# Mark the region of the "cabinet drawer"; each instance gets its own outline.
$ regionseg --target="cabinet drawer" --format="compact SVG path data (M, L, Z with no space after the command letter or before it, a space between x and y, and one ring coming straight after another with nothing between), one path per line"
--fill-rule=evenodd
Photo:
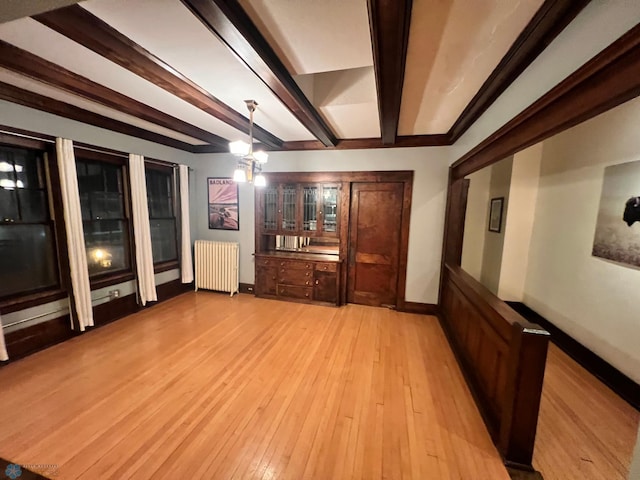
M313 288L311 287L296 286L282 285L277 285L278 292L278 296L288 297L293 298L302 299L306 299L311 300L313 297Z
M256 261L256 267L274 267L278 266L278 261L271 258L257 258Z
M283 268L281 267L278 271L278 283L294 285L305 286L313 286L313 270L296 270Z
M316 263L315 266L315 270L317 271L332 272L336 272L337 270L337 264L335 263Z
M280 269L293 270L313 270L314 263L309 261L289 260L282 260L278 262L278 266Z

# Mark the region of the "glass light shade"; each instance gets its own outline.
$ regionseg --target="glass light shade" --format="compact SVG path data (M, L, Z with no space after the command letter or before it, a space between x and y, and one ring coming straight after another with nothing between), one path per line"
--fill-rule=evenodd
M244 156L248 154L250 149L250 145L245 142L240 140L240 141L229 142L229 149L232 154L239 156Z
M245 170L241 168L237 168L234 172L233 179L236 182L241 183L245 183L247 180L246 172Z
M253 153L253 155L254 159L260 163L267 163L268 158L268 154L266 152L262 151L257 151Z
M257 174L254 178L254 186L258 187L262 187L266 186L266 178L260 173L261 174Z

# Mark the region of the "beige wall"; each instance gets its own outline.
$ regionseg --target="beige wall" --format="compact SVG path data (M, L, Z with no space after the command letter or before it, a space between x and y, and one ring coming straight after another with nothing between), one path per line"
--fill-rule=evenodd
M483 255L482 268L480 282L495 294L497 294L499 285L506 226L506 219L509 208L509 195L513 157L509 157L491 166L491 175L489 193L489 202L495 198L504 197L501 226L500 232L488 231L488 215L486 216L487 222L485 230L485 239L483 249Z
M437 303L439 277L448 173L448 148L425 147L421 148L287 152L271 152L265 171L361 171L414 170L414 184L411 210L406 295L407 302ZM254 283L254 269L253 256L255 244L253 186L245 185L240 186L240 232L209 230L207 222L207 204L206 177L211 176L231 176L235 165L230 155L202 155L192 165L195 170L192 185L192 220L193 239L236 241L240 243L240 282Z
M524 302L560 328L637 382L640 382L640 295L640 270L616 264L591 255L605 166L640 160L640 136L637 131L640 120L640 98L628 103L558 135L544 142L539 187L524 295Z
M463 247L461 265L464 270L471 275L478 281L481 281L484 247L487 230L488 220L488 210L490 190L491 172L491 168L485 168L472 174L467 177L470 182L469 186L464 232Z
M539 177L542 154L542 142L514 155L511 176L509 199L509 208L506 215L506 224L499 283L498 296L505 301L522 301L528 265L528 256L533 226L538 189Z

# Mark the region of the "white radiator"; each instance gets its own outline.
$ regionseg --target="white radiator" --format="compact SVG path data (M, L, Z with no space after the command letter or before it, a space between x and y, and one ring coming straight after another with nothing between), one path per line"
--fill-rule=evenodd
M232 242L220 242L197 240L195 243L195 291L199 288L218 291L229 292L232 297L234 293L239 292L239 244Z

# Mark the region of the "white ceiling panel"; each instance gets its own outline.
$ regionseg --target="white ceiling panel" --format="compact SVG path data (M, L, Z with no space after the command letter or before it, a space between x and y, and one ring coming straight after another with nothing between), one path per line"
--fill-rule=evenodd
M373 59L366 0L241 0L239 2L286 66L292 75L298 75L355 68L373 65Z
M4 40L32 53L130 97L196 126L230 140L246 139L246 135L214 117L157 86L121 67L105 59L101 56L59 34L30 18L26 18L0 25L0 39Z
M540 6L543 0L441 0L436 2L428 0L415 0L413 4L401 112L398 131L399 135L426 134L446 133L500 61Z
M201 145L206 143L198 139L193 138L135 117L93 102L42 83L29 78L4 69L0 68L0 81L10 84L35 93L71 104L83 109L132 125L172 138L195 145Z
M284 140L310 140L315 138L292 114L260 79L241 62L178 0L91 0L81 6L111 25L117 30L157 56L238 112L248 116L244 99L255 99L259 105L254 122Z
M340 104L321 107L319 109L335 129L338 137L343 139L356 138L371 138L380 137L380 131L378 111L378 107L376 102L367 103L340 105Z

